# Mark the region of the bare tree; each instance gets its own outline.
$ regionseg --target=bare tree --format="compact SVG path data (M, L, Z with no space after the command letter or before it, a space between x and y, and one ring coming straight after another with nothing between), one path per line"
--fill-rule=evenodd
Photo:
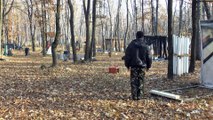
M168 71L167 76L169 79L173 79L173 26L172 26L173 24L172 19L173 21L172 17L173 17L172 13L173 13L172 7L173 9L173 0L168 0L168 54L169 52L168 61Z
M12 0L12 1L7 11L7 5L9 1L10 0L3 0L3 16L4 18L7 14L8 15L12 8L14 3L14 0Z
M120 0L118 1L118 5L116 19L115 25L116 23L116 28L114 30L114 38L118 38L119 39L114 39L116 51L120 51L119 52L121 51L120 44L120 14L121 4L122 0Z
M91 58L96 56L96 40L95 36L96 30L96 8L97 0L93 0L93 4L92 17L92 33L91 44L90 49L91 47L90 52L90 60L93 59Z
M105 16L106 12L105 14L106 10L105 12L106 9L105 0L104 1L100 0L98 0L98 5L99 9L98 12L100 13L96 14L100 16L101 28L102 43L102 47L103 51L102 50L103 54L106 50L105 43L106 29L105 29L107 25L106 26L107 23L105 19L106 19L106 14Z
M42 45L42 52L43 56L46 56L46 52L47 40L47 36L46 31L47 33L46 22L47 22L46 17L46 12L45 7L46 9L46 4L45 0L41 0L41 19L40 23L41 29ZM38 10L38 7L37 8Z
M65 34L65 38L66 40L65 40L65 44L66 44L66 50L70 52L70 47L71 46L69 42L69 36L70 36L69 29L71 30L71 28L69 28L69 25L70 25L70 16L69 16L69 12L70 10L67 7L69 7L69 3L68 3L68 6L67 5L65 6L66 7L65 14L66 15L66 23L65 23L67 27L66 27L66 34ZM68 1L69 2L69 0ZM74 59L73 59L74 60ZM75 61L74 62L75 62Z
M191 48L191 56L190 63L189 72L192 73L195 71L195 67L196 55L196 39L197 29L196 31L197 27L197 20L196 11L197 5L196 0L192 0L192 33Z
M136 33L138 29L138 25L137 14L137 2L136 1L138 0L134 0L134 9L135 23L135 31Z
M176 33L175 25L176 21L176 19L175 19L177 15L176 16L178 4L174 4L175 6L174 7L173 18L172 22L173 20L173 31Z
M207 2L205 1L207 0L203 0L203 2L205 10L207 17L208 21L211 17L209 6Z
M70 10L70 23L71 37L71 41L73 56L73 61L74 63L77 62L76 48L75 41L74 25L74 10L73 5L71 1L72 0L68 0L68 2Z
M151 17L152 21L151 19L152 23L151 21L152 25L151 23L152 27L152 35L155 35L155 21L154 8L154 0L151 0L151 12L152 10L151 14L152 18Z
M182 22L183 12L183 8L182 10L183 6L183 0L180 0L180 7L179 20L179 27L178 36L182 35L181 34L182 26Z
M155 35L158 35L158 12L159 4L159 0L156 0L156 14L155 27Z
M86 28L86 44L85 53L84 60L87 61L89 60L90 44L90 32L89 28L90 24L89 20L90 16L90 0L87 0L87 7L86 4L86 0L83 0L83 5L85 18Z
M4 34L3 30L5 23L5 17L9 14L12 9L14 2L14 0L12 0L12 1L9 6L9 7L8 9L9 0L2 0L2 5L1 3L2 7L2 27L1 25L2 29L1 27L2 30L1 31L2 41L4 41L4 36L3 38ZM5 32L7 32L6 29Z
M141 4L142 8L142 30L144 33L144 0L142 0Z
M34 23L33 25L33 19L34 9L32 0L25 0L27 7L28 18L29 20L30 26L30 30L32 42L32 50L35 51L35 35L36 27Z
M109 11L110 21L110 44L109 57L111 57L112 53L112 44L113 34L113 30L112 17L111 9L110 5L110 1L108 0L107 1Z
M2 58L2 48L1 50L2 42L2 33L1 35L2 28L2 24L3 20L2 19L2 9L3 7L2 0L0 0L0 44L1 54L0 52Z
M105 25L102 19L101 21L101 25L102 39L102 45L103 53L104 53L106 49L105 44L105 31L107 31L103 28L105 28Z
M57 61L56 50L59 40L61 30L60 32L60 0L57 0L57 4L56 19L56 32L54 42L52 44L52 67L55 67L57 65Z
M200 31L199 27L200 25L200 10L201 12L200 7L201 9L200 4L200 0L197 0L197 6L196 10L197 8L196 12L197 10L196 15L197 23L197 27L196 32L197 30L196 39L197 42L196 43L196 49L197 47L196 52L196 60L201 60L201 46Z
M127 36L129 28L129 9L128 5L129 7L128 3L129 5L129 0L126 0L126 11L127 9L126 14L127 12L126 17L126 21L127 19L126 24L126 29L124 39L124 52L126 50L127 44Z

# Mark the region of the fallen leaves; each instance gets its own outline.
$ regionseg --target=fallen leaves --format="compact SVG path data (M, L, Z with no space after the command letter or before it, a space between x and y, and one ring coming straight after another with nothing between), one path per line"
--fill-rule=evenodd
M145 90L145 96L146 98L139 101L132 101L130 98L130 94L129 73L124 66L123 61L120 59L122 55L121 53L111 58L103 54L98 56L96 61L92 63L82 64L73 64L70 62L59 61L58 67L54 68L49 67L51 64L51 57L42 57L36 53L28 57L25 57L20 55L13 57L8 57L9 60L0 62L0 66L1 70L0 75L0 120L3 119L69 119L73 120L84 119L121 119L125 120L130 119L158 119L162 120L174 118L175 119L211 119L213 115L213 98L211 97L205 99L197 100L185 103L181 103L160 97L150 96L149 91L154 88L161 89L165 89L181 87L189 84L198 82L199 71L193 74L186 75L181 77L177 77L173 80L166 79L167 62L163 61L153 63L153 67L146 73ZM108 67L113 65L119 66L119 73L115 74L107 74ZM194 91L188 91L187 94L192 94ZM46 66L41 68L41 65ZM198 65L196 70L199 70Z

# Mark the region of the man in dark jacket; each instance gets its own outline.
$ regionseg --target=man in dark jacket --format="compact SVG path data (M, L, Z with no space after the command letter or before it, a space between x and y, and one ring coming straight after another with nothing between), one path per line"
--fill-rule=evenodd
M149 70L150 66L151 68L152 61L150 51L148 47L145 43L144 39L144 35L142 31L138 31L136 34L136 39L131 42L128 46L125 52L125 65L131 72L130 76L131 88L132 99L134 100L138 100L142 98L144 94L144 84L145 70Z

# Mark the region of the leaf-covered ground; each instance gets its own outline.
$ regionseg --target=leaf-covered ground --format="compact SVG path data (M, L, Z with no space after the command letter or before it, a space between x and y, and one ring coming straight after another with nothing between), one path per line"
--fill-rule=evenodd
M69 119L73 120L110 119L135 120L139 119L152 120L184 120L188 119L197 120L209 120L213 119L213 97L208 97L204 99L198 99L187 102L180 102L160 97L153 96L148 93L152 89L157 89L161 90L182 87L192 85L198 83L199 75L199 63L197 63L196 72L193 74L188 74L181 77L177 77L173 80L166 79L167 67L167 61L162 61L154 62L152 67L149 72L146 73L147 78L145 82L145 99L137 101L132 101L130 98L130 94L129 73L124 66L123 62L121 59L122 53L115 55L111 58L108 58L107 54L99 54L96 61L92 63L76 64L75 65L70 62L59 61L59 64L57 68L48 68L51 64L51 57L43 57L38 53L34 53L27 57L24 56L22 51L18 51L13 57L4 57L7 61L0 61L0 120L9 119L34 119L39 120L60 119L64 120ZM120 70L118 74L108 74L108 67L113 65L118 66ZM187 92L187 94L193 96L205 94L205 91L199 90L195 92ZM209 89L209 93L213 91Z

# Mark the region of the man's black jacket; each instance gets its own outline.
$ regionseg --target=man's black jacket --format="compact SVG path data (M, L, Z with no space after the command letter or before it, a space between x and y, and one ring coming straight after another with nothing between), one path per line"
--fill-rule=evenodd
M138 38L140 39L136 39L131 42L128 46L125 52L125 66L129 69L131 67L140 67L149 69L151 66L152 62L151 53L150 55L150 50L147 45L143 42L143 38Z

